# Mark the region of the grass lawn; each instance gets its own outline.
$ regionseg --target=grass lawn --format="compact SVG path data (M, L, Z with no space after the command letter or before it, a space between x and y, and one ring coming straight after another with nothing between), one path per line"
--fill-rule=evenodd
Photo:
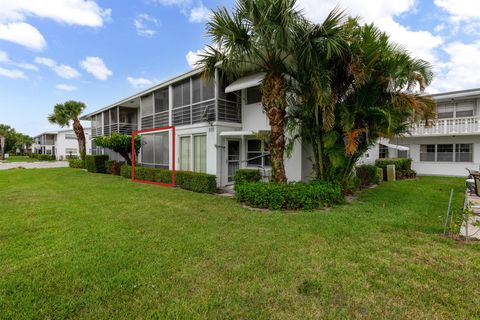
M35 159L34 159L27 156L9 156L6 160L6 162L35 162L39 160Z
M0 171L0 319L25 318L52 319L75 318L104 319L194 318L217 319L235 318L248 319L340 319L344 318L439 319L471 319L480 317L480 245L459 243L441 238L442 223L451 187L456 191L455 206L461 206L464 186L462 179L425 177L418 180L389 183L363 193L355 204L336 207L329 211L290 213L260 213L243 209L231 199L170 188L133 183L120 177L87 173L75 168Z

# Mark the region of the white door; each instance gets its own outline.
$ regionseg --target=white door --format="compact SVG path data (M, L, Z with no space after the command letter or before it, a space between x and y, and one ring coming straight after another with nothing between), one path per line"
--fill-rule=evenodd
M235 172L240 168L240 140L227 140L226 157L226 185L233 184Z

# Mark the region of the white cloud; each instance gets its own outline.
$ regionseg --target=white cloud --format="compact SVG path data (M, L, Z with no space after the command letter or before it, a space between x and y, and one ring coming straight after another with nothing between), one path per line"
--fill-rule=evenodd
M190 6L192 1L190 0L156 0L155 2L165 6L171 6L175 5L176 6L185 7Z
M150 80L142 77L139 78L127 77L127 81L135 88L139 88L151 86L153 83L154 82Z
M27 63L21 63L15 62L10 59L8 55L5 51L0 50L0 63L17 67L28 70L33 70L38 71L38 69L35 65Z
M201 3L200 4L200 5L191 9L190 12L189 16L189 20L190 22L199 23L207 21L210 17L211 13L211 11Z
M0 76L1 76L13 79L28 79L28 78L24 73L24 72L19 70L13 69L8 69L0 67Z
M158 32L154 29L160 25L160 21L154 17L151 16L147 14L138 14L134 20L134 25L137 31L138 35L149 38L154 36Z
M71 25L77 25L91 27L99 27L109 20L111 15L111 9L101 9L94 0L50 0L46 1L28 0L0 0L0 39L16 43L34 50L43 50L46 46L46 41L38 29L26 22L29 17L34 17L51 19L60 23Z
M76 69L70 66L62 64L58 64L53 60L49 58L43 57L36 57L35 59L35 63L39 64L44 65L50 68L59 76L65 79L70 79L77 78L81 75L80 74Z
M413 55L419 58L425 59L433 63L435 62L435 54L434 50L443 43L443 39L439 36L434 35L428 31L423 30L415 31L396 22L394 18L406 12L414 10L415 0L373 0L367 1L349 0L345 0L340 3L342 9L347 9L346 13L352 16L358 16L363 18L364 22L370 23L374 22L379 28L388 33L393 41L405 46ZM337 0L326 0L320 2L316 0L299 0L299 6L304 9L304 13L312 20L320 24L337 4Z
M476 0L434 0L434 4L445 11L449 14L451 19L455 22L475 20L480 20L480 1Z
M74 85L61 84L57 84L56 87L59 91L60 90L69 92L77 90L77 87L73 86Z
M107 68L104 62L101 58L97 57L86 57L82 62L81 60L80 64L87 72L91 74L95 77L100 80L105 80L113 74L111 70Z
M480 87L480 59L471 58L480 56L480 40L469 44L467 44L460 42L455 42L448 44L443 48L448 57L448 61L438 65L436 74L430 90L433 92L441 91L440 92Z
M26 47L33 50L43 50L46 46L46 42L44 38L40 32L36 28L29 24L24 22L16 22L12 23L0 24L0 39L12 42Z
M189 51L186 55L186 58L187 62L191 68L199 67L195 64L199 61L200 57L199 55L202 53L202 50L198 50L194 52L193 51Z

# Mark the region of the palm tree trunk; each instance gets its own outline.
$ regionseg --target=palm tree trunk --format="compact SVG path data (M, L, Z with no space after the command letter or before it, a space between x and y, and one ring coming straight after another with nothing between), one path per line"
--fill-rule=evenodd
M80 158L85 161L86 153L86 140L83 128L78 118L77 117L73 119L73 128L78 140L80 154Z
M285 142L285 134L284 123L286 112L286 96L287 82L285 78L282 74L273 74L265 79L262 88L262 104L269 120L270 127L269 140L270 138L269 145L272 167L272 174L274 182L282 183L287 181L284 162Z

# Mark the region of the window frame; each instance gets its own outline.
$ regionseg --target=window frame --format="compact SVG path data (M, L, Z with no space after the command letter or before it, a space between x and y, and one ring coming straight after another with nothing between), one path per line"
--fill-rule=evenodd
M260 167L265 168L271 168L271 160L268 148L268 143L265 139L251 138L247 138L245 141L246 145L245 146L245 150L246 160L245 158L246 167L252 167L256 168ZM252 153L258 154L255 156L263 156L259 159L261 160L261 164L250 164L248 160L248 159L252 158L248 155ZM260 141L260 150L258 151L250 151L249 148L249 141ZM268 157L269 159L266 158Z

